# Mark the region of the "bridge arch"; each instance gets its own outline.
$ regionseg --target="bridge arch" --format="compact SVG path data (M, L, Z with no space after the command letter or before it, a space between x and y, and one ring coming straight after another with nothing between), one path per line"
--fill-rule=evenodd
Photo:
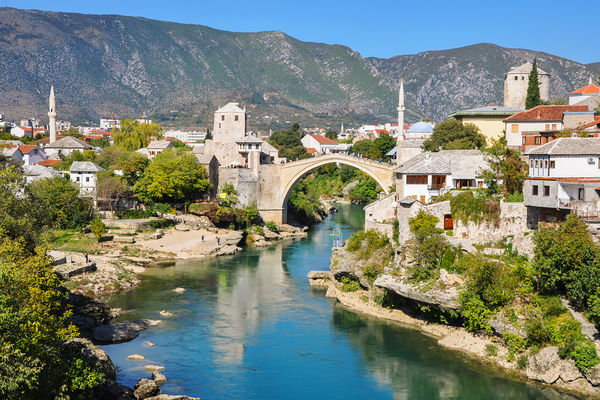
M283 166L282 171L289 168L294 170L291 174L282 173L282 178L287 180L282 182L282 191L280 195L282 209L287 209L289 198L293 188L301 178L305 176L313 170L325 165L334 163L347 165L356 168L365 173L375 180L387 196L390 192L390 188L393 184L393 173L394 167L383 163L379 163L346 155L327 155L293 162Z

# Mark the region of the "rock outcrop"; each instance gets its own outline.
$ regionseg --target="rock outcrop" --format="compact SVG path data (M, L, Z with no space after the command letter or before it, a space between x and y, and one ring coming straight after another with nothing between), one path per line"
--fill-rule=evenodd
M526 374L528 378L549 384L555 383L560 379L564 382L571 382L583 377L582 375L572 360L568 359L560 359L558 352L558 347L550 346L542 349L536 354L530 357L527 365Z
M153 397L159 394L160 390L155 381L151 379L142 379L135 384L134 389L134 394L135 398L139 400L148 398Z
M452 309L458 309L460 305L458 296L459 290L455 287L440 289L434 287L424 291L422 286L406 282L399 278L389 275L382 275L374 281L374 286L382 288L395 293L400 296L424 303L441 306Z
M109 344L125 342L132 340L138 336L140 332L152 326L158 325L162 321L145 319L143 320L137 320L105 324L94 329L93 336L94 341L101 344Z

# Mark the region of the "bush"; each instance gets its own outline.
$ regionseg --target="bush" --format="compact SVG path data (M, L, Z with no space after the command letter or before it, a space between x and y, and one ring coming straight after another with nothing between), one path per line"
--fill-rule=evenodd
M97 241L100 242L100 241L102 237L106 232L106 226L98 216L97 216L91 221L90 225L90 229Z
M510 194L506 197L506 201L509 202L523 202L524 200L524 196L522 192L516 191L511 194Z
M254 226L254 228L253 228L255 233L259 235L264 236L264 231L262 226Z
M508 361L512 361L515 359L515 355L520 353L525 350L525 343L526 345L525 339L520 336L514 334L506 333L503 335L503 339L504 339L509 351Z
M362 268L362 272L365 277L372 286L374 282L382 273L383 273L384 269L382 265L376 264L368 264Z
M149 222L149 226L154 229L163 229L167 228L176 224L175 221L166 219L155 219L157 220L152 220Z
M277 224L272 221L267 221L265 224L265 225L271 232L278 233L279 231L277 225Z
M490 357L493 356L497 356L498 350L496 346L491 344L486 344L485 349L486 355Z
M528 362L528 358L526 354L522 354L517 360L517 366L520 370L524 370L527 366Z
M409 241L409 245L408 253L413 264L409 269L410 279L416 281L422 281L437 277L444 256L451 247L448 243L446 238L441 234L442 230L436 227L439 219L421 210L417 215L409 220L410 228L413 238Z
M347 277L343 277L342 280L342 289L341 287L342 292L353 292L358 290L362 288L359 282L355 280L353 280Z
M491 334L492 330L488 323L492 313L485 305L483 301L478 296L463 290L459 296L460 302L459 312L463 318L465 328L471 332L476 332L483 331Z
M585 373L589 371L589 369L600 363L594 344L588 341L578 343L570 354L570 356L573 360L578 368Z
M149 208L145 210L141 209L139 209L120 211L116 211L115 214L119 219L143 219L148 218L154 216L154 212L150 209Z
M498 227L500 219L500 204L498 200L481 196L475 196L472 191L466 191L450 198L450 202L451 212L456 221L460 221L466 224L470 221L478 225L484 223Z

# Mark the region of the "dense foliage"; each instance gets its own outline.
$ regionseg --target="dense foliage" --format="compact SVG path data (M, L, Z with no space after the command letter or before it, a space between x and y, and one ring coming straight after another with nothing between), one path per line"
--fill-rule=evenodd
M181 150L167 150L154 157L151 163L144 171L142 176L132 188L139 199L144 203L163 202L169 203L184 202L203 196L210 188L205 169L189 151Z
M425 151L453 150L470 149L482 149L486 143L485 137L480 132L479 128L473 124L468 123L464 125L461 121L451 118L437 124L434 128L434 132L431 137L424 142L423 147Z
M506 147L506 140L502 138L493 142L491 146L486 150L488 153L487 161L490 168L482 172L487 188L488 193L492 195L498 193L502 193L506 201L512 196L522 195L524 181L528 176L528 164L521 159L521 153L517 150Z
M113 129L112 134L114 145L130 151L134 151L149 145L152 140L156 140L162 138L162 127L156 123L142 123L132 119L123 119L120 123L120 129Z
M375 140L368 139L360 140L353 144L348 153L355 153L374 160L381 160L386 162L390 159L386 154L396 146L396 140L386 133L381 133Z
M418 214L409 220L410 229L412 234L412 238L409 242L408 254L411 260L411 266L409 269L410 280L423 281L435 277L439 272L445 254L452 250L446 239L442 234L442 230L436 227L439 222L439 219L420 210Z
M485 223L489 225L498 226L500 215L500 202L496 199L485 196L481 193L470 191L465 191L450 198L450 206L452 215L455 220L460 221L464 223L473 222L477 224Z
M306 158L309 156L301 142L302 136L302 132L300 131L300 127L297 123L293 125L291 129L275 132L269 137L268 142L279 150L279 157L284 157L291 161Z

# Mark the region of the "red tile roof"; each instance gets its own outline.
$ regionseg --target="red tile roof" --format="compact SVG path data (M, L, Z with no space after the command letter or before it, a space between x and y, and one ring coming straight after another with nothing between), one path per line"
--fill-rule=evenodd
M308 135L315 139L318 143L323 144L337 144L339 143L335 141L324 136L313 134Z
M600 116L597 116L593 121L579 127L585 129L593 126L598 125L600 124Z
M27 154L34 150L34 149L38 147L35 145L19 145L19 149L23 154Z
M317 152L318 151L314 148L307 148L306 151L308 154L316 154Z
M376 132L379 133L384 133L389 134L389 132L387 130L383 129L376 129Z
M544 105L535 107L529 110L523 111L506 118L504 121L561 121L565 112L580 112L589 111L589 107L586 105Z
M600 94L600 88L599 86L592 83L591 83L587 85L570 93L571 94Z
M61 162L61 160L45 160L38 163L37 164L37 165L48 166L52 166L57 164Z

